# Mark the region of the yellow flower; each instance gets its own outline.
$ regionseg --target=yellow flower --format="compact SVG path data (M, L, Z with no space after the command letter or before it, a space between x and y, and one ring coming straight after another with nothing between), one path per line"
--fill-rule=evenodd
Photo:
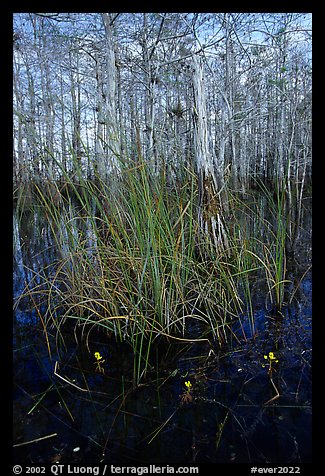
M185 385L188 389L189 391L191 389L192 385L190 381L186 381L185 384Z
M95 352L94 355L97 361L101 360L102 358L102 357L99 352Z
M270 360L272 360L276 362L278 362L278 360L275 356L273 352L269 352L269 356Z
M96 370L102 373L105 373L105 371L103 367L102 368L102 363L103 365L105 361L102 356L101 356L99 352L95 352L94 355L96 359L96 362L93 363L96 365Z
M268 355L263 355L264 359L269 360L270 366L272 362L278 363L279 361L274 354L274 352L270 351Z

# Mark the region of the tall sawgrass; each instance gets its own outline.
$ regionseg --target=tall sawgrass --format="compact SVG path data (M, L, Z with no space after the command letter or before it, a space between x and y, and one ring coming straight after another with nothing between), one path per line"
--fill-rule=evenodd
M276 313L280 312L284 304L286 286L291 282L288 278L287 271L287 255L288 243L290 239L290 232L292 219L290 207L289 209L286 190L287 186L285 180L279 180L274 183L272 188L267 187L263 182L259 181L258 186L262 192L268 212L268 219L263 218L264 226L267 230L267 238L260 242L261 255L260 260L265 271L265 276L268 287L268 298Z
M284 196L279 192L275 201L266 188L262 190L271 207L275 219L271 224L255 205L249 205L227 189L229 217L224 217L228 248L216 248L213 238L198 243L197 181L195 172L186 168L181 179L174 177L172 182L162 169L160 174L153 173L150 163L140 161L136 163L120 160L118 172L108 180L98 177L91 181L84 179L80 169L72 181L64 171L64 187L55 182L34 185L34 201L47 217L53 240L58 251L57 261L53 272L43 276L43 285L28 283L28 292L41 316L45 334L51 329L56 330L56 350L64 352L66 327L73 326L76 336L85 340L91 353L89 337L93 332L104 332L107 336L128 343L133 353L133 382L135 387L154 365L153 352L156 343L163 341L195 342L209 342L211 346L226 344L235 337L237 341L247 338L244 321L248 319L251 336L255 334L254 285L257 276L263 275L268 297L279 310L282 306L286 279L285 239L287 222L284 218ZM243 227L238 217L238 210L244 211L255 224L256 229L265 228L269 231L265 240ZM42 294L47 309L43 315L34 297ZM234 334L234 323L241 332ZM198 248L207 247L204 253Z

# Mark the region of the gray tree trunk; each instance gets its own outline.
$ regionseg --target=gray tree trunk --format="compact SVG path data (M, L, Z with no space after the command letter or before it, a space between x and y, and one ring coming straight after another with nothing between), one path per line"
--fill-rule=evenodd
M14 157L16 158L15 162L16 168L15 173L18 180L22 180L27 179L24 163L23 133L23 116L24 108L23 99L24 97L21 91L21 86L19 80L19 65L14 62L14 68L13 87L14 95L15 103L14 101L15 113L14 133L15 143L16 141L15 148L16 153Z
M109 169L112 171L118 169L118 163L117 159L120 155L120 143L117 124L117 106L116 101L117 79L116 62L114 46L112 21L109 13L102 13L102 17L105 30L105 44L106 66L106 88L105 92L106 98L106 143Z
M144 67L146 76L145 111L145 120L147 140L146 147L146 159L151 161L156 155L154 140L155 115L156 111L156 82L157 80L156 75L157 71L154 70L148 43L148 35L147 14L143 13L143 32L142 51L144 63Z
M70 88L72 107L72 146L74 157L73 156L74 169L74 173L75 179L78 179L79 174L81 173L80 169L81 159L81 104L80 97L81 93L80 88L79 63L77 55L76 68L78 72L74 73L70 55L71 70L70 73Z
M209 143L207 133L207 117L205 91L202 63L195 55L193 58L193 76L194 108L193 112L194 124L194 152L198 177L199 196L198 213L198 218L202 239L211 238L216 247L227 245L227 240L221 214L221 210L218 193L218 179L214 165L213 155L209 149Z
M102 67L99 59L97 55L96 60L96 71L97 93L96 111L97 113L97 127L95 141L95 153L94 174L100 177L105 177L107 170L105 156L104 145L104 136L105 114L104 109L105 111L105 97L103 79Z
M64 92L63 69L61 65L60 72L60 84L61 102L60 107L61 105L61 160L63 171L65 174L67 171L67 158L66 156L67 152L66 129L65 111Z

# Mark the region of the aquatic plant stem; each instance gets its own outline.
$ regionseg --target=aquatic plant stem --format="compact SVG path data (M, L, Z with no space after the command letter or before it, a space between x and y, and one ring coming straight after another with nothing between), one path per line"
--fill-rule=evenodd
M264 406L269 404L270 403L274 401L280 397L280 393L278 391L277 387L275 385L272 377L270 377L270 380L273 387L276 392L276 395L274 396L262 405L264 405Z
M46 325L45 324L42 314L39 310L39 309L35 301L32 293L30 290L27 282L25 282L25 285L31 299L38 315L38 316L40 319L44 332L45 335L48 352L50 359L51 360L52 360L52 356L49 339Z
M152 433L153 434L152 438L148 441L148 445L150 445L152 442L158 435L162 430L169 422L174 416L178 410L178 408L176 408L172 414L160 425L150 434L148 435L149 437Z
M42 441L46 439L52 438L58 435L56 434L58 433L52 433L54 434L46 435L46 436L35 439L28 441L12 445L14 446L12 447L18 447L29 444L36 443L40 441Z

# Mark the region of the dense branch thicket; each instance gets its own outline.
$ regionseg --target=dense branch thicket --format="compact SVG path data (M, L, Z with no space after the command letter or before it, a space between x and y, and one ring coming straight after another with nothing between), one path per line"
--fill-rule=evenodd
M196 134L198 107L196 102L201 96L197 94L193 71L198 61L202 70L202 82L199 86L205 92L204 143L208 158L200 164L211 171L219 185L230 175L236 188L245 189L256 176L264 180L287 177L298 180L311 176L311 15L299 13L263 14L228 13L98 13L14 14L14 178L16 182L47 179L52 180L77 176L77 169L92 180L98 173L102 178L117 170L120 156L134 164L143 160L150 162L154 173L164 168L169 181L177 180L186 166L197 166L195 146L201 139Z

